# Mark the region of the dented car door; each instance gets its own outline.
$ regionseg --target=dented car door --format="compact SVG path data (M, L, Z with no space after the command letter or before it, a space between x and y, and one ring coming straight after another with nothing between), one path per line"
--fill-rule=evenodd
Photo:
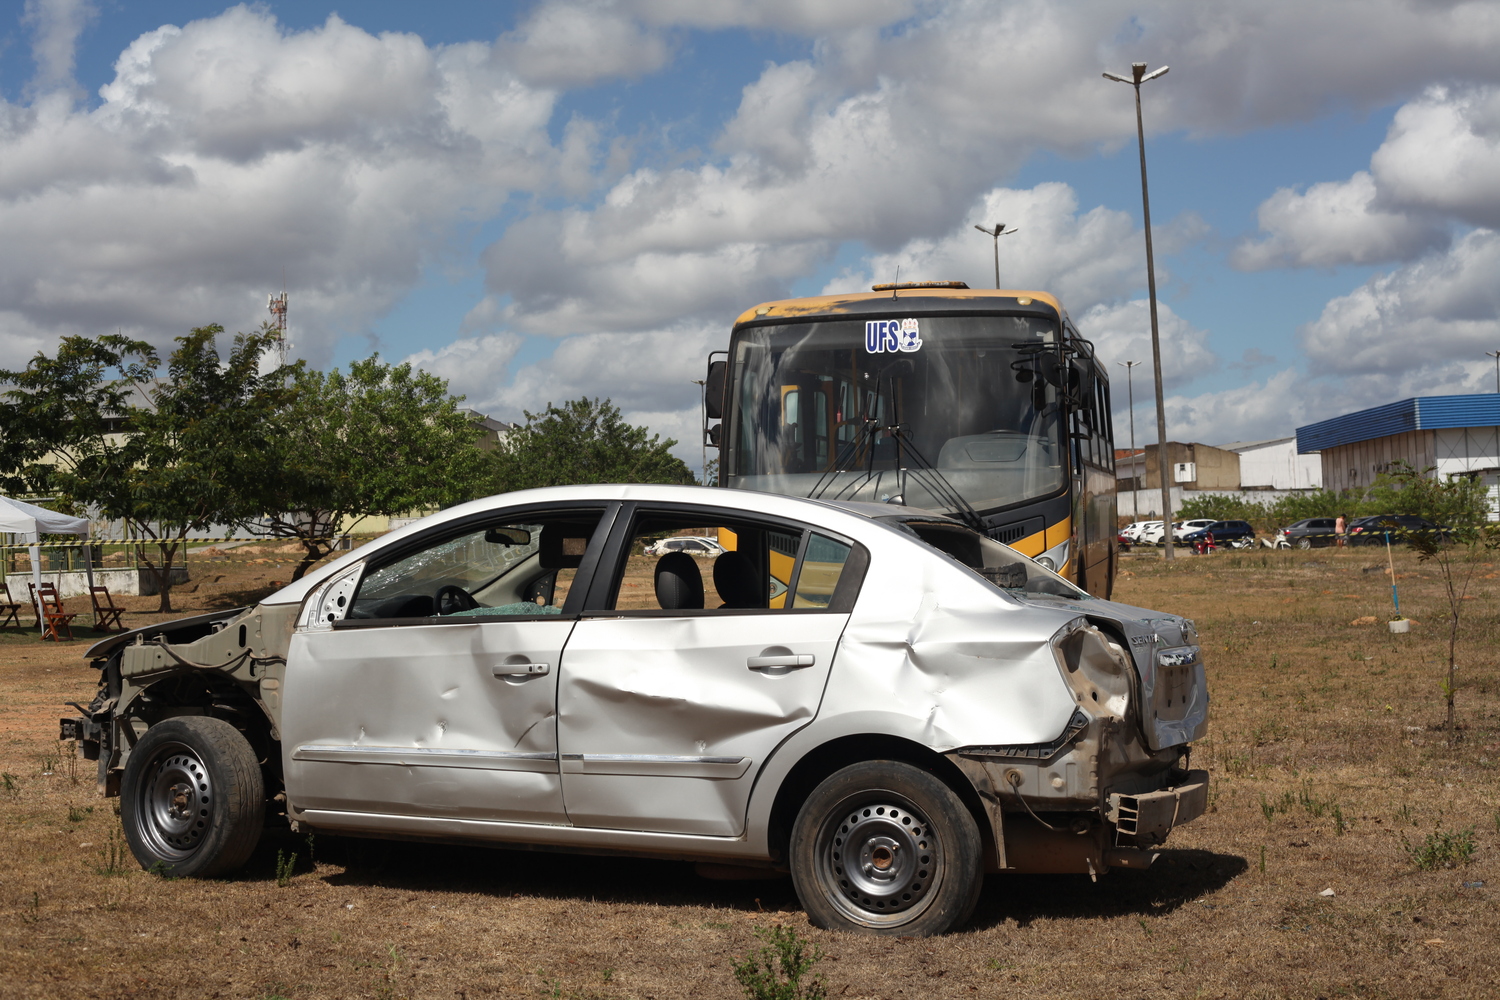
M559 683L558 735L564 797L570 822L576 826L729 837L743 833L748 797L756 775L777 746L816 715L848 612L830 600L854 546L809 532L819 560L808 559L806 540L786 607L746 609L694 608L646 610L603 609L585 613L568 642Z

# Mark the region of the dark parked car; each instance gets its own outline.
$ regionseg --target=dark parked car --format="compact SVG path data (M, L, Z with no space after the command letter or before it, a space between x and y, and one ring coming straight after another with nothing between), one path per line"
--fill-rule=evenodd
M1283 529L1278 533L1279 541L1287 546L1293 546L1304 549L1323 546L1332 546L1335 542L1335 517L1315 517L1301 520Z
M1249 523L1242 520L1215 521L1205 528L1184 535L1182 541L1189 546L1206 540L1210 534L1216 547L1225 547L1244 548L1252 546L1255 541L1255 532Z
M1389 530L1392 544L1407 541L1407 536L1418 532L1436 534L1444 541L1450 540L1450 534L1447 529L1418 516L1401 514L1386 514L1356 518L1347 525L1348 545L1375 545L1384 544L1385 534Z

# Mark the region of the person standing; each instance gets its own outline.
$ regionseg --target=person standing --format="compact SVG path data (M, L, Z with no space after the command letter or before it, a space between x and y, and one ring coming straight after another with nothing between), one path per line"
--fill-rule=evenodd
M1341 548L1345 546L1347 521L1345 515L1341 513L1335 520L1335 526L1336 546Z

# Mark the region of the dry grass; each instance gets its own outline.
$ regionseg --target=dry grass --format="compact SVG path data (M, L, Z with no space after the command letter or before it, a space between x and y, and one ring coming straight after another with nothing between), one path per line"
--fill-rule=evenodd
M169 881L109 860L118 843L112 801L95 799L90 763L73 766L54 737L63 702L90 697L93 675L78 659L84 644L39 644L33 634L0 636L0 772L0 826L7 855L0 880L0 995L22 997L738 997L729 962L756 947L755 927L783 921L807 933L828 955L820 965L834 997L1488 997L1500 980L1496 895L1500 893L1500 716L1494 566L1482 569L1461 651L1460 740L1452 749L1441 731L1441 602L1434 573L1401 560L1402 607L1422 623L1407 637L1349 623L1362 616L1388 617L1389 583L1373 555L1324 551L1191 557L1168 569L1154 553L1127 557L1118 597L1195 616L1210 652L1214 729L1194 758L1215 775L1211 813L1177 833L1153 871L1111 873L1093 885L1086 877L992 877L971 926L940 940L870 940L810 930L787 881L704 882L684 864L345 840L268 837L244 874L221 882ZM279 570L244 558L193 568L202 585L177 601L182 614L251 600ZM1404 845L1473 828L1474 854L1468 866L1420 871ZM298 855L289 881L278 887L277 853Z

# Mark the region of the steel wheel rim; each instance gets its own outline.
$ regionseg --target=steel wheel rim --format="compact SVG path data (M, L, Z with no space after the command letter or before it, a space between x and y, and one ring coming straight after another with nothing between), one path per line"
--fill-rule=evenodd
M183 744L175 743L161 747L144 770L137 801L138 829L154 855L164 860L180 861L190 857L198 850L210 829L214 792L208 770L196 752Z
M822 824L815 846L817 875L828 898L849 919L866 927L896 927L914 920L933 904L944 873L941 845L928 819L905 797L887 790L875 790L845 799Z

